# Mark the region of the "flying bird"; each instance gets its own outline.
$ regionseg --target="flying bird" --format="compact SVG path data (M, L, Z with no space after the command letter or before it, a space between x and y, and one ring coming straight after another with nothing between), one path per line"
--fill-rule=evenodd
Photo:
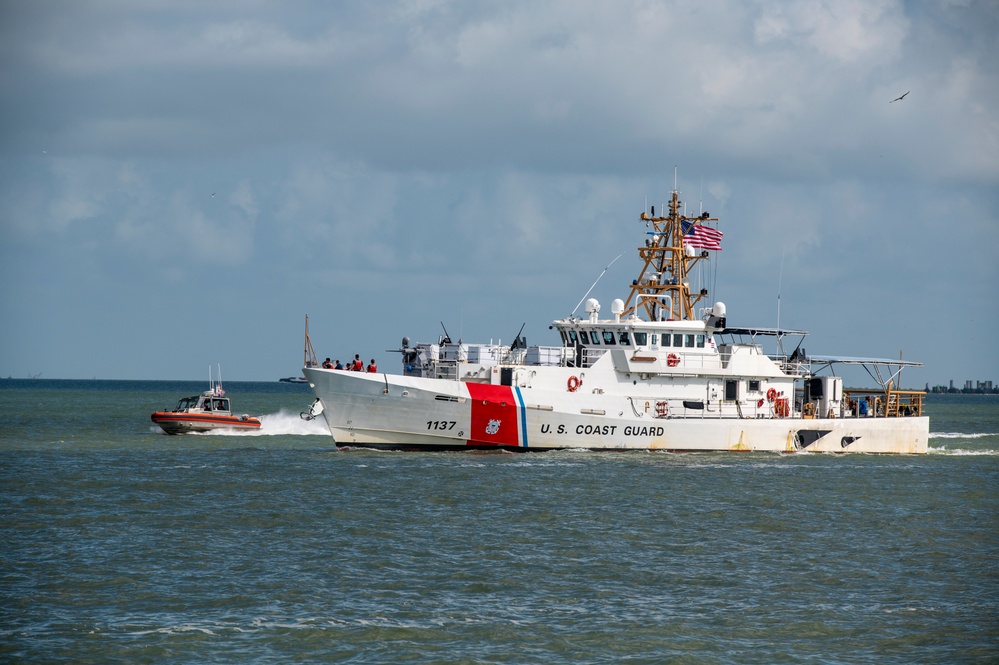
M899 101L903 99L908 95L910 91L907 91L907 92L893 100L889 103L894 103L895 101Z

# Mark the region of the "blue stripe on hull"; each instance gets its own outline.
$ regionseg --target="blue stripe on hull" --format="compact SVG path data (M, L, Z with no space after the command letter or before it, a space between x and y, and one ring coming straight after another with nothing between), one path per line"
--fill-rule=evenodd
M526 409L520 388L515 386L514 390L518 404L519 410L519 417L521 429L521 447L528 448L528 437L526 417Z

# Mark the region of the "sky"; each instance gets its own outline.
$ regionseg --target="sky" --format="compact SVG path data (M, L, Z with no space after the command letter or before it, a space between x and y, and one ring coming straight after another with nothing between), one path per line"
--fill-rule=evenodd
M642 210L667 201L675 183L688 212L705 210L719 219L723 248L697 276L727 308L729 325L804 329L809 354L904 358L925 363L902 374L905 388L999 378L999 4L989 1L800 0L554 1L169 2L4 0L0 13L0 377L207 380L207 367L220 364L226 380L272 380L301 373L305 316L319 357L376 359L381 370L399 372L401 338L435 342L443 329L466 342L512 341L521 326L529 344L558 344L549 323L570 313L609 264L592 292L607 312L641 271L635 249L645 241Z

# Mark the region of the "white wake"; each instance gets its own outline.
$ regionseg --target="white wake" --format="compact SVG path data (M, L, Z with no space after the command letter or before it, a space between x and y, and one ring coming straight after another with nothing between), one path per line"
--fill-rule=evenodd
M322 417L309 421L302 419L298 413L290 413L282 410L277 413L256 416L261 422L260 430L230 430L226 429L214 430L205 434L212 435L237 436L265 436L288 435L319 436L331 436L325 421Z

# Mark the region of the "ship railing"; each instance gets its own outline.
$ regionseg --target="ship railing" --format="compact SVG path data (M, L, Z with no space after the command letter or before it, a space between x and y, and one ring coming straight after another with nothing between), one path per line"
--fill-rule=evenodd
M854 388L844 391L844 402L852 412L862 417L914 417L922 415L925 395L924 391L894 389L891 385L885 389L862 389ZM866 402L866 414L861 407L861 402Z
M793 359L783 355L777 355L775 356L769 356L778 366L784 374L797 377L805 377L811 375L810 362L806 360Z
M504 346L498 355L499 365L532 366L564 366L567 359L566 348L561 346L530 346L511 349Z
M438 360L430 364L431 373L429 377L433 378L444 379L457 381L459 377L459 363L455 360Z
M680 360L675 371L683 374L683 370L714 370L721 369L726 361L720 354L704 353L686 353L685 349L679 348L672 350L668 347L663 347L660 351L661 360L665 365L668 361L668 356L675 352L680 358Z
M601 357L607 353L608 349L604 348L587 347L582 348L582 367L586 368L590 367L598 361Z
M789 402L783 401L784 408L782 411L779 404L765 402L761 406L757 400L716 400L706 401L701 398L690 397L684 398L637 397L632 401L640 405L644 402L646 411L658 419L689 419L720 420L776 418L789 419L800 417L798 413L792 410Z
M511 349L497 346L494 353L489 355L488 361L479 362L471 361L464 354L450 353L429 362L425 367L426 376L439 379L458 380L463 374L462 365L471 364L489 366L521 366L526 367L547 365L548 366L565 366L567 357L565 347L535 347ZM591 364L596 360L591 357Z

